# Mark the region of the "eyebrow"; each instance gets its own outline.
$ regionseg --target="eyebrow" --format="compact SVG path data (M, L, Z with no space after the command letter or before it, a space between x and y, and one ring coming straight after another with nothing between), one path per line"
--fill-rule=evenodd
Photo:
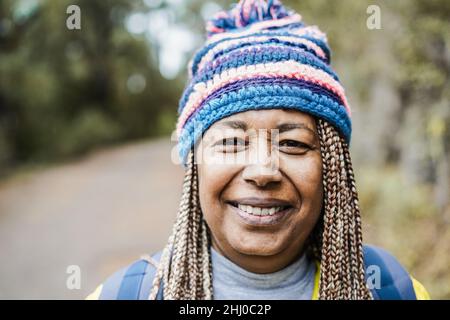
M309 131L315 135L316 133L315 131L305 124L303 123L283 123L279 125L278 124L277 128L279 131L279 133L296 129L304 129Z
M296 129L302 129L307 130L314 134L315 136L316 132L315 131L305 124L303 123L283 123L278 125L276 129L278 129L280 134L281 133ZM222 125L227 126L233 129L239 129L245 131L246 131L248 127L246 123L244 121L232 120L234 121L229 120L231 121L226 121L222 122Z
M233 129L240 129L244 131L248 130L247 129L247 125L246 123L242 121L237 121L238 120L234 121L226 121L222 122L222 125L227 126Z

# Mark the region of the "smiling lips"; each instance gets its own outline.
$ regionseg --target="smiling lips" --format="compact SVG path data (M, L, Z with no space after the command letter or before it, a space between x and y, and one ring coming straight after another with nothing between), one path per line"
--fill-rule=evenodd
M288 202L283 200L275 199L246 198L245 198L229 202L229 203L234 210L247 224L256 225L272 225L277 223L286 217L288 213L293 212L294 207Z

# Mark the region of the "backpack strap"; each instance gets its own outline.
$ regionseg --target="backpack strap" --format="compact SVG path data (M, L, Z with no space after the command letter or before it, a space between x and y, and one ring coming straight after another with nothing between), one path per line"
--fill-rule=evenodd
M393 256L383 249L370 245L363 245L365 269L367 270L370 266L379 266L381 279L380 280L380 287L371 289L374 299L385 300L416 300L416 295L414 289L413 283L409 274L397 260Z
M135 300L139 298L142 281L146 273L147 267L149 262L145 260L138 260L129 267L125 273L120 286L117 297L118 300Z
M150 292L154 277L155 277L160 257L162 252L159 252L152 256L146 255L141 257L141 259L130 265L125 272L122 278L118 292L117 297L118 300L136 300L147 299ZM163 285L161 285L157 296L157 300L162 300Z
M137 299L143 300L147 300L149 296L152 286L154 277L155 277L158 266L162 254L162 250L151 256L147 255L142 258L150 262L150 266L145 274L142 279L142 283L139 298ZM161 279L161 284L158 292L155 300L163 300L163 291L164 285Z
M127 267L120 270L114 274L103 283L99 299L103 300L147 300L152 286L153 280L156 274L157 268L161 254L161 251L151 256L141 257L141 258ZM157 296L157 300L163 300L163 284L161 284L160 289Z

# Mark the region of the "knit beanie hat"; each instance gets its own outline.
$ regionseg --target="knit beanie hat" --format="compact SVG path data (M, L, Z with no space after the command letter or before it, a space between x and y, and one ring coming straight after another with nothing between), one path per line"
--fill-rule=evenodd
M194 54L188 65L189 80L179 103L177 128L178 148L180 158L185 165L189 151L206 130L217 121L234 114L250 110L275 109L292 109L301 111L325 120L335 127L349 144L351 133L351 112L345 94L338 77L330 66L330 50L327 43L326 35L315 26L308 26L303 23L300 15L291 10L287 10L279 0L241 0L228 11L217 12L206 24L207 39L204 45Z

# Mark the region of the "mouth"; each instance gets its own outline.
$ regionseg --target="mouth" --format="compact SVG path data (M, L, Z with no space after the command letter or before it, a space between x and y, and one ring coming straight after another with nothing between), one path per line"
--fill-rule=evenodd
M279 223L286 219L289 215L295 211L295 207L290 202L282 200L275 199L247 198L231 201L227 201L227 204L231 207L233 211L237 213L247 224L257 226L274 225Z

